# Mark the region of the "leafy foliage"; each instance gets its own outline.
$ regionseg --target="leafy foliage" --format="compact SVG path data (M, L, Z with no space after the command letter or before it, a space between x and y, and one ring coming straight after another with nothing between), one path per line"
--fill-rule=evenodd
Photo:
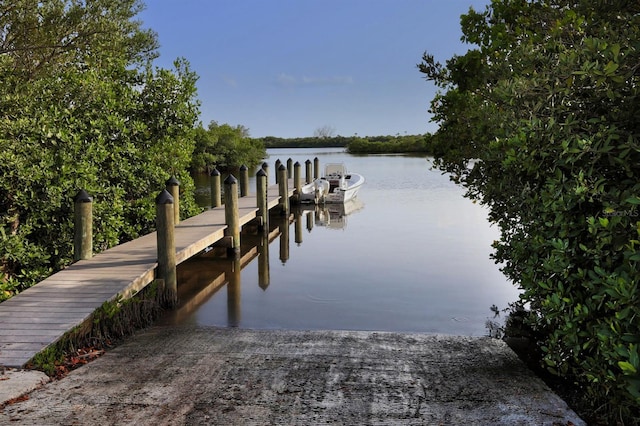
M198 210L191 195L193 184L187 171L193 146L193 130L198 111L194 98L196 78L185 61L176 61L174 70L153 68L151 62L157 45L155 35L142 29L133 18L142 5L136 0L51 0L39 2L19 0L0 5L0 72L3 82L0 92L0 281L0 301L69 264L72 258L73 198L80 188L94 196L94 249L101 250L151 231L154 226L154 197L172 174L183 183L185 197L181 205L186 216Z
M307 137L287 138L283 138L271 136L262 138L266 148L282 148L293 147L308 148L313 147L317 148L322 147L345 147L351 138L342 136L326 137L322 138L318 137Z
M488 205L490 219L501 227L501 239L495 242L495 260L503 265L504 274L523 289L522 300L531 308L530 323L543 337L541 344L546 366L551 371L587 384L586 397L599 402L597 413L611 421L623 419L633 425L638 422L640 403L640 319L639 262L640 146L638 141L640 126L640 2L619 0L604 2L558 0L496 0L483 12L470 11L461 18L464 40L479 46L462 56L455 56L442 65L426 52L418 68L441 88L430 107L440 127L433 139L438 165L469 190L466 195Z
M356 137L350 140L347 146L347 151L354 154L359 153L373 154L392 153L416 153L431 154L431 148L430 144L431 134L424 135L414 135L377 137L367 138L360 138Z
M352 136L314 137L290 138L288 139L272 137L268 137L262 138L267 148L299 147L311 148L328 147L346 147L348 152L353 153L365 154L386 153L419 153L430 154L432 149L431 144L431 134L419 135L403 135L397 134L394 136L389 135L383 136L372 136L360 137L356 135Z
M226 124L220 125L213 120L205 130L201 125L196 130L196 143L191 164L192 172L210 172L216 166L220 169L236 169L243 165L253 169L262 159L266 157L266 151L262 140L250 138L248 129L241 125L233 126Z

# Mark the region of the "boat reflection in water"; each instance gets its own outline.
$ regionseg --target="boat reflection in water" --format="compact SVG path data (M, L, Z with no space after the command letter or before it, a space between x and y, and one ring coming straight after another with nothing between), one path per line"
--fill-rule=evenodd
M176 325L186 323L199 323L198 316L209 316L207 304L215 297L219 299L222 295L218 292L226 287L227 326L238 327L242 323L241 300L242 270L253 263L257 258L257 285L265 292L270 284L270 258L269 245L277 239L279 240L279 261L283 266L290 258L290 227L293 223L295 241L298 246L302 244L304 226L309 233L316 226L332 229L344 229L347 222L347 216L362 209L365 205L360 201L355 199L343 204L309 205L293 206L291 215L287 217L274 213L269 218L270 230L260 230L254 223L246 224L242 231L240 256L233 258L227 257L225 247L212 246L200 254L180 264L177 269L178 289L178 306L173 310L167 312L159 321L159 325ZM245 279L245 285L251 285L254 279Z
M343 203L334 203L321 205L317 205L315 209L311 207L305 207L308 209L310 208L314 218L315 225L325 227L331 229L344 229L347 224L347 216L348 216L364 208L363 202L356 198Z

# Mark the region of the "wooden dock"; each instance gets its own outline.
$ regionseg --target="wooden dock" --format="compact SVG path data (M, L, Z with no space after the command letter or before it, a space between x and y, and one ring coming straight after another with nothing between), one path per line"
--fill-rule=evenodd
M104 251L86 260L81 260L6 301L0 303L0 366L21 367L39 352L60 339L65 333L82 324L104 303L120 296L127 298L139 291L155 279L157 263L157 245L155 232ZM175 227L176 263L181 263L222 239L226 228L224 206L208 210L198 215L182 221ZM256 218L257 202L255 193L238 199L240 227ZM269 210L278 205L280 200L278 186L273 184L267 190L267 201ZM294 188L291 178L289 188ZM289 189L289 197L295 190Z

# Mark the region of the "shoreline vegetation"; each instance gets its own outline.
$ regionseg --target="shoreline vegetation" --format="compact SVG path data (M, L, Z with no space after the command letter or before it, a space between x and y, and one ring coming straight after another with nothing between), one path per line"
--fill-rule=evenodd
M239 169L243 165L252 168L258 165L266 155L266 150L272 148L311 148L344 147L349 154L415 154L434 155L432 134L413 135L359 136L322 136L287 138L269 136L261 138L249 138L249 130L241 125L232 126L228 124L220 124L213 121L205 128L201 125L195 129L195 146L192 156L190 168L191 173L210 173L215 167L220 171L231 171Z
M395 154L410 153L422 153L428 155L433 153L430 133L415 135L406 135L366 136L362 137L357 135L348 136L309 137L287 138L282 138L270 136L261 139L264 144L265 148L307 148L342 147L346 148L347 152L353 154L372 154L391 153Z

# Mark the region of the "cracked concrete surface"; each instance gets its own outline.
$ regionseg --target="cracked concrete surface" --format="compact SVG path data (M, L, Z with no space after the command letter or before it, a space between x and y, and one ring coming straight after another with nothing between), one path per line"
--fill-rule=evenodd
M142 331L99 359L71 373L62 380L51 382L32 392L26 401L5 406L0 412L0 423L16 425L152 424L159 425L458 425L585 425L576 414L520 361L503 342L496 339L417 334L353 331L296 331L231 329L186 325L178 327L156 326Z

